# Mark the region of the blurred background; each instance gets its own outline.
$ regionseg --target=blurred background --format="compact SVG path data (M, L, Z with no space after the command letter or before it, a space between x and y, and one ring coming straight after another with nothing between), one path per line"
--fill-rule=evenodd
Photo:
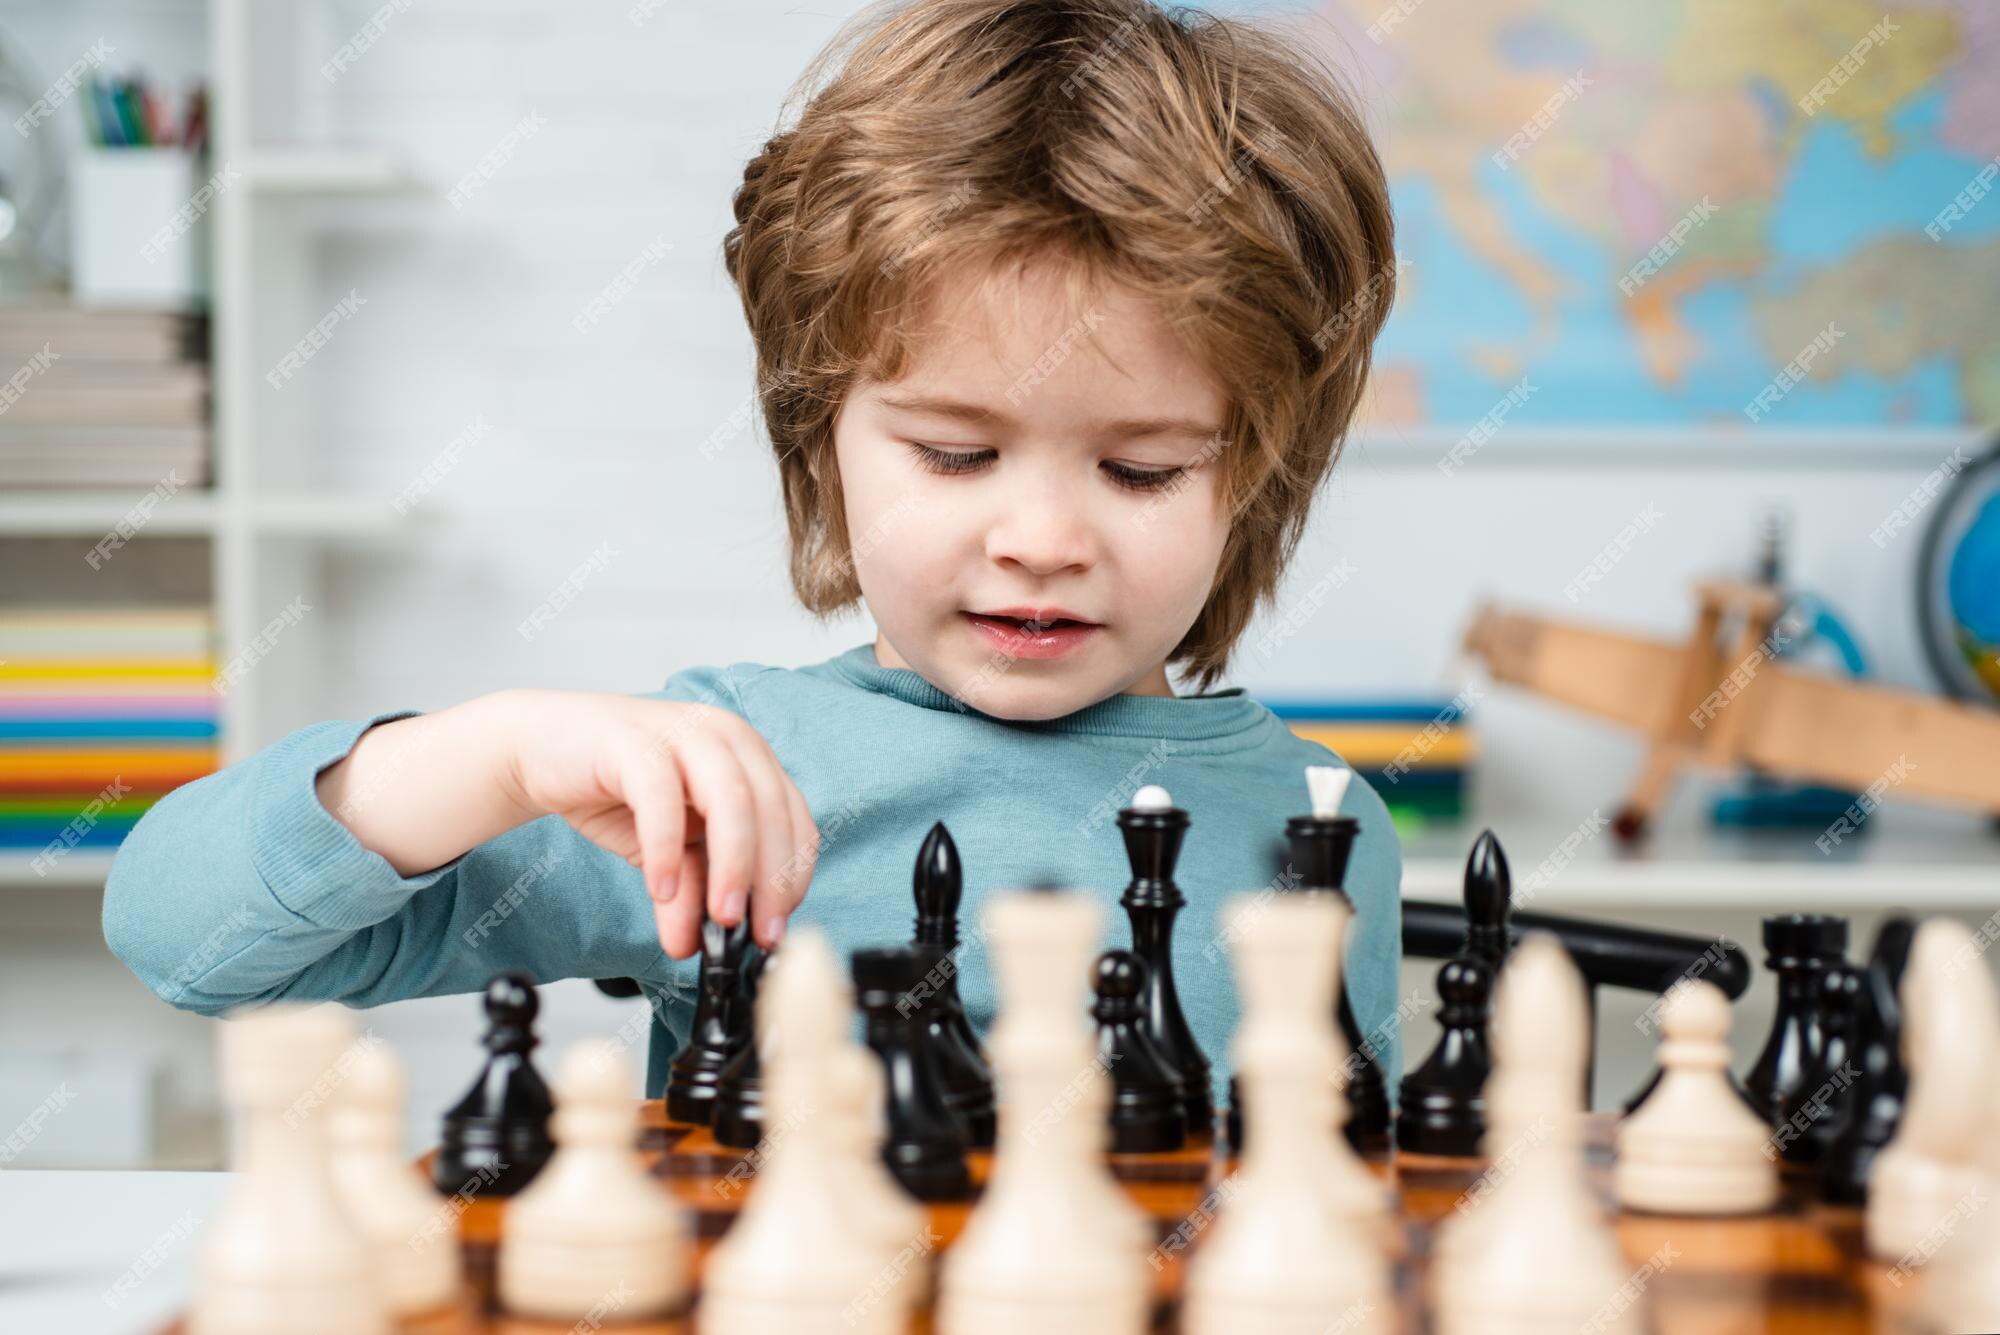
M218 1166L223 1152L209 1022L171 1011L107 953L98 926L103 878L118 838L161 792L316 720L443 706L510 684L642 692L692 663L813 663L873 636L863 617L820 627L790 600L774 469L753 410L750 343L719 257L733 190L796 75L858 5L747 0L3 0L0 13L0 625L0 1136L62 1088L71 1094L14 1162L65 1167ZM1757 956L1760 918L1787 911L1847 914L1857 958L1886 911L1953 913L1993 934L2000 896L1994 733L2000 556L1991 438L2000 414L2000 17L1979 0L1881 5L1357 1L1208 7L1283 21L1347 73L1376 125L1395 186L1403 269L1370 400L1275 610L1246 637L1230 678L1339 750L1393 802L1405 834L1406 896L1453 901L1471 838L1494 827L1531 908L1733 937ZM1739 687L1705 710L1802 764L1672 769L1639 840L1615 833L1656 735L1685 759L1725 730L1674 685L1710 579L1778 629L1736 643ZM381 1008L366 1019L408 1059L420 1129L476 1071L477 1006L462 996ZM1498 681L1464 640L1481 606L1587 629L1522 682ZM1599 1009L1598 1102L1622 1099L1652 1062L1634 994L1606 994ZM578 980L544 989L547 1042L610 1030L635 1010ZM1864 682L1782 722L1765 727L1788 673ZM1430 1046L1432 962L1408 962L1410 1061ZM1772 985L1762 973L1738 1009L1739 1070L1765 1039Z

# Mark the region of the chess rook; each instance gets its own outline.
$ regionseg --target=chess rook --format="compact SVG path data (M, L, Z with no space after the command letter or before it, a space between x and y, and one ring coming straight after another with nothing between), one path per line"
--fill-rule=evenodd
M927 998L925 1022L949 1107L965 1126L971 1147L985 1149L993 1147L997 1127L992 1073L964 1008L957 981L958 918L962 896L962 870L957 850L945 825L938 821L928 833L920 849L913 872L913 893L917 911L912 945L932 956L926 982L936 995Z
M1818 1060L1823 1038L1819 983L1825 968L1844 961L1849 927L1845 918L1823 914L1790 913L1766 917L1761 925L1767 965L1777 979L1777 1005L1768 1039L1742 1081L1762 1117L1774 1126L1783 1120L1787 1103L1799 1096L1799 1087Z
M1833 1136L1847 1116L1859 1070L1855 1064L1854 1039L1864 972L1855 966L1834 962L1820 973L1817 1002L1822 1033L1820 1054L1782 1110L1784 1114L1776 1133L1786 1162L1812 1166L1823 1160L1831 1145Z
M964 1156L968 1138L965 1126L948 1106L926 1013L934 996L924 999L927 973L935 957L929 952L905 947L856 951L851 958L856 1000L865 1018L866 1042L883 1063L887 1088L885 1163L904 1188L920 1201L964 1200L972 1191Z
M1190 820L1187 812L1174 807L1166 789L1150 784L1136 792L1131 805L1116 816L1133 875L1121 899L1132 929L1133 950L1146 968L1142 1010L1150 1037L1179 1073L1184 1087L1184 1113L1191 1140L1210 1141L1215 1131L1210 1062L1201 1051L1187 1023L1176 990L1172 959L1172 941L1175 918L1187 901L1174 880L1175 867Z
M441 1143L434 1170L435 1185L446 1194L510 1196L525 1188L547 1163L555 1147L548 1128L554 1105L547 1086L529 1056L538 1043L532 1027L540 1006L532 976L509 971L490 980L482 1001L489 1024L483 1041L489 1055L477 1080L444 1118Z

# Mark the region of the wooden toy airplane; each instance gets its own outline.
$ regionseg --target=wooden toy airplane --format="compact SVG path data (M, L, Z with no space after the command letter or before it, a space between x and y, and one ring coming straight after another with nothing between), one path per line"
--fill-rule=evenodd
M1765 585L1715 580L1697 586L1701 609L1685 644L1481 606L1466 633L1464 647L1483 661L1492 677L1638 730L1651 740L1639 775L1613 825L1621 839L1637 839L1658 811L1682 765L1732 772L1749 765L1783 779L1843 787L1863 793L1864 813L1891 786L1905 794L1962 803L2000 815L2000 713L1933 696L1811 672L1776 661L1787 633L1778 623L1786 602Z

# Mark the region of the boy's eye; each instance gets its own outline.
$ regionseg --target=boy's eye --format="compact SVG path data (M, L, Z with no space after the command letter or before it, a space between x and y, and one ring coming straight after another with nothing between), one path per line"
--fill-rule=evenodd
M929 471L943 475L965 474L978 470L996 458L996 452L989 448L952 449L910 440L909 444L921 465ZM1116 485L1133 491L1148 492L1162 490L1184 475L1188 470L1181 466L1152 469L1141 468L1113 461L1104 461L1100 466Z
M1100 466L1119 485L1135 491L1155 491L1164 489L1187 472L1186 468L1179 466L1155 469L1143 469L1112 461L1106 461Z
M972 472L995 457L991 449L951 450L936 447L911 440L910 445L920 464L930 471L946 475Z

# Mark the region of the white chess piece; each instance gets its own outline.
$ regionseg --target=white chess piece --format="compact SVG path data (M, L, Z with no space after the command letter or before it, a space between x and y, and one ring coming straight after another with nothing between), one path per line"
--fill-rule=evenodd
M1711 982L1685 979L1668 989L1660 1014L1662 1037L1657 1053L1662 1076L1655 1090L1618 1126L1614 1190L1621 1205L1628 1209L1676 1214L1725 1215L1769 1211L1779 1198L1777 1147L1771 1128L1746 1106L1728 1082L1730 1004L1726 995Z
M1992 991L1974 971L1979 949L1968 928L1954 919L1927 919L1915 934L1901 988L1904 1015L1903 1054L1909 1073L1908 1096L1895 1134L1876 1159L1869 1176L1866 1228L1868 1246L1875 1258L1893 1262L1921 1246L1969 1197L1986 1186L1978 1156L1990 1136L1991 1069L2000 1051L2000 1020Z
M1553 936L1530 933L1511 954L1496 984L1492 1028L1495 1067L1485 1089L1490 1124L1482 1147L1490 1162L1486 1176L1439 1232L1431 1280L1437 1335L1539 1335L1546 1331L1587 1329L1611 1335L1631 1335L1638 1323L1619 1295L1628 1275L1613 1234L1589 1189L1581 1157L1584 1119L1580 1093L1588 1056L1589 1018L1581 976Z
M354 1044L353 1021L337 1006L309 1009L275 1006L220 1026L221 1081L237 1122L236 1180L204 1242L188 1324L189 1335L265 1335L278 1330L308 1335L387 1335L389 1321L368 1245L342 1205L330 1174L320 1082L333 1075Z
M1922 1311L1936 1332L2000 1330L2000 1210L1995 1207L2000 1198L2000 1052L1988 1056L1987 1093L1980 1102L1984 1124L1981 1135L1981 1179L1976 1191L1958 1201L1936 1227L1941 1239L1933 1252L1927 1252L1931 1240L1896 1260L1896 1275L1921 1270ZM1983 992L1982 1009L1998 1008L1987 966L1975 951L1954 958L1951 972L1958 985Z
M854 1228L855 1201L847 1194L855 1178L832 1124L846 1115L839 1090L829 1099L827 1081L849 1008L836 1004L844 989L832 952L810 929L798 931L775 957L760 986L758 1021L767 1131L757 1181L736 1221L704 1267L700 1324L736 1335L834 1335L838 1332L893 1335L909 1322L894 1249L885 1249L878 1214ZM922 1244L914 1234L899 1244Z
M459 1295L461 1247L455 1219L430 1184L403 1155L404 1077L400 1061L380 1040L356 1044L354 1059L328 1113L333 1181L348 1212L374 1253L373 1267L390 1313L397 1316L417 1315L449 1306Z
M943 1263L936 1323L941 1335L1138 1335L1147 1328L1150 1313L1145 1220L1112 1179L1102 1156L1108 1133L1102 1118L1105 1076L1084 1023L1083 999L1102 920L1096 904L1073 894L1017 893L996 897L983 920L1003 1001L988 1047L1001 1096L999 1133L991 1181Z
M1325 1161L1327 1144L1347 1145L1326 1116L1331 997L1313 976L1335 970L1347 910L1329 896L1282 896L1270 901L1242 900L1228 909L1224 927L1246 988L1244 1013L1232 1053L1249 1125L1249 1148L1208 1238L1198 1241L1189 1269L1182 1320L1188 1335L1315 1335L1335 1329L1357 1335L1389 1329L1392 1321L1388 1265L1380 1240L1382 1209L1328 1208L1325 1174L1301 1170ZM1274 976L1291 978L1290 987L1251 987Z
M677 1204L648 1173L636 1154L633 1077L622 1047L611 1039L579 1042L566 1053L555 1082L556 1111L550 1125L558 1148L541 1173L503 1209L497 1285L503 1304L516 1314L560 1321L634 1319L679 1307L688 1295L691 1261L688 1227Z
M897 1283L894 1300L911 1312L927 1302L931 1270L927 1264L910 1263L907 1255L913 1248L929 1255L940 1242L923 1208L901 1188L882 1160L881 1151L886 1134L885 1083L881 1061L870 1049L843 1036L828 1059L825 1084L827 1115L825 1121L832 1170L841 1176L843 1195L866 1228L877 1238Z

